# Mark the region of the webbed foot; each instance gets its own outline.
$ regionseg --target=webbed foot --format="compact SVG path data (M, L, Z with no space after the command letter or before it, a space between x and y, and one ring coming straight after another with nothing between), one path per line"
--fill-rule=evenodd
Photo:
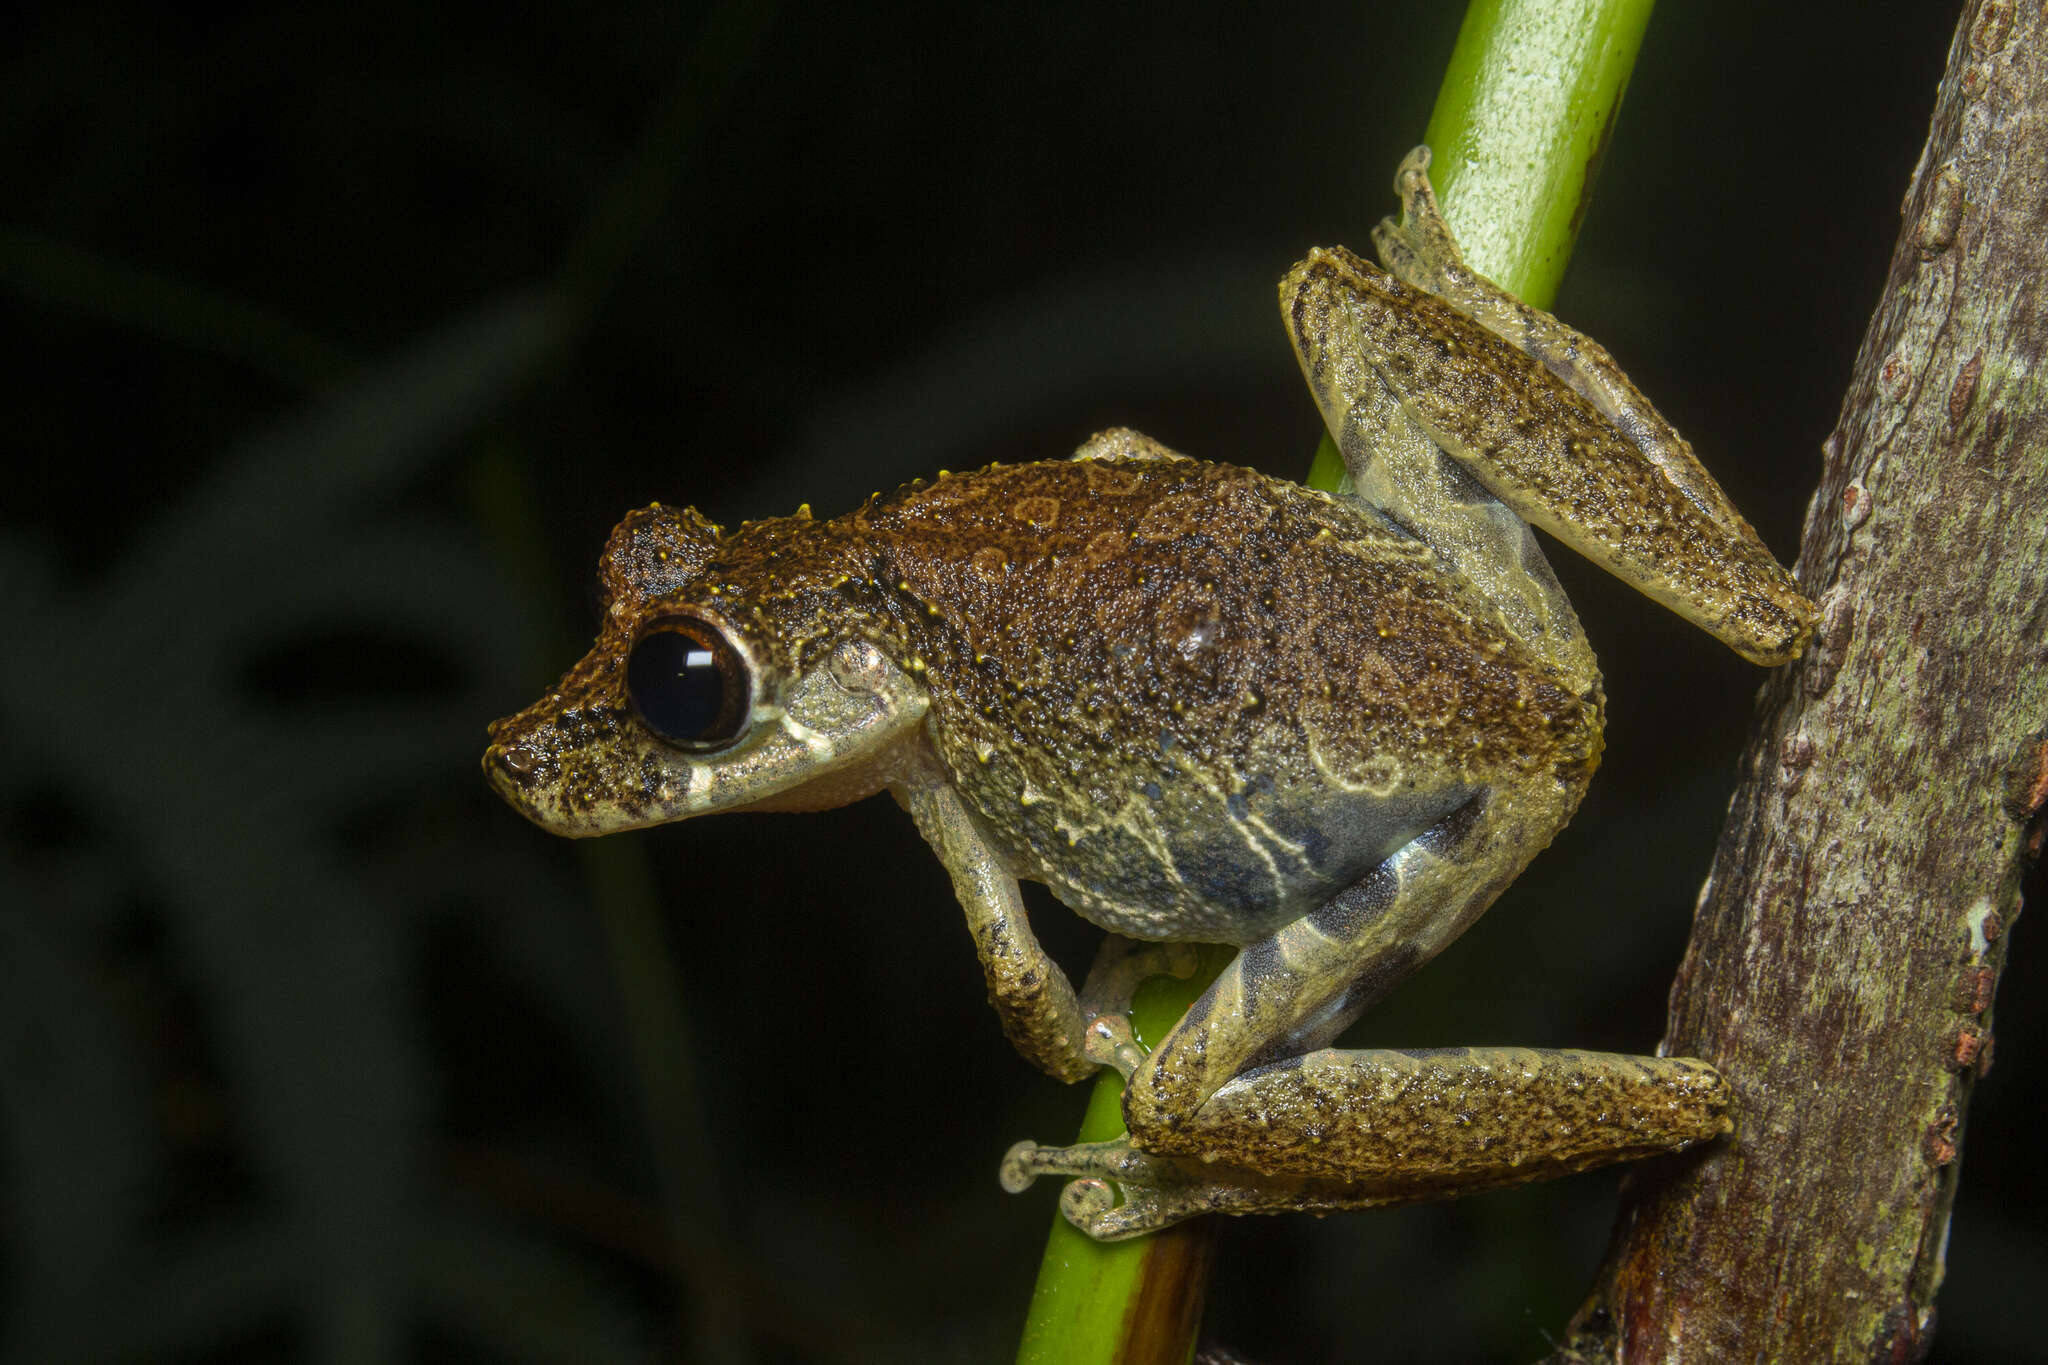
M1075 1176L1060 1193L1060 1210L1072 1225L1096 1241L1116 1241L1153 1232L1202 1213L1230 1211L1228 1195L1239 1187L1194 1177L1185 1162L1138 1152L1126 1139L1048 1148L1027 1140L1013 1146L1002 1162L1000 1177L1005 1190L1019 1194L1042 1175Z

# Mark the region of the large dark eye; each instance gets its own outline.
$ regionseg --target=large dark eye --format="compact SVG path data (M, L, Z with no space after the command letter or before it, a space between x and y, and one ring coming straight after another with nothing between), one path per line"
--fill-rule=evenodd
M671 618L657 624L635 644L627 662L627 688L632 704L643 721L663 740L684 748L714 748L734 740L743 729L750 709L750 691L745 665L734 646L712 625L696 618Z

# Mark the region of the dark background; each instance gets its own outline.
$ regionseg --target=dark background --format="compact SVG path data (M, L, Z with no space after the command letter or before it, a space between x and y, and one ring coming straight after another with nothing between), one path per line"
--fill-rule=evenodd
M874 9L369 4L165 9L85 3L12 18L0 86L9 447L0 547L7 664L0 672L0 1108L5 1125L4 1351L30 1361L998 1361L1011 1353L1053 1194L1002 1195L994 1169L1011 1140L1069 1133L1083 1098L1029 1071L998 1035L942 872L888 801L816 816L733 816L580 847L544 837L493 799L475 771L485 722L537 696L589 639L594 555L622 510L661 498L731 521L812 503L825 515L920 471L1062 455L1098 427L1130 423L1190 453L1299 474L1318 430L1274 311L1274 282L1309 243L1365 243L1398 157L1421 133L1458 19L1454 5L1183 6L1151 20L1071 3L982 16L939 5ZM1788 559L1931 111L1955 5L1669 5L1652 25L1559 311L1611 346ZM1560 563L1610 678L1609 759L1578 819L1484 922L1354 1033L1376 1043L1651 1046L1760 676L1713 642L1575 561ZM1533 1359L1567 1318L1600 1255L1616 1176L1380 1215L1250 1220L1225 1227L1210 1323L1222 1337L1273 1361ZM2041 1032L2034 925L2021 924L1999 1018L1998 1063L1971 1116L1937 1360L2017 1360L2037 1343L2048 1258L2031 1126ZM1095 931L1040 901L1042 933L1072 968L1084 966Z

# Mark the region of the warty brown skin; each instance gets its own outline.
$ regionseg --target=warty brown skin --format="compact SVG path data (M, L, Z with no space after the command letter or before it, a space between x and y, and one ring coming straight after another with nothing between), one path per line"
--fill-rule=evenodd
M604 554L605 628L591 654L536 706L493 727L493 783L537 820L572 833L634 827L682 814L658 798L659 772L679 756L639 728L625 690L625 661L638 629L685 605L718 613L770 676L802 676L849 639L868 642L921 686L929 707L920 737L1018 874L1049 883L1081 913L1132 937L1246 943L1302 915L1440 817L1450 797L1543 771L1575 802L1598 757L1599 695L1576 695L1501 628L1498 613L1456 579L1436 573L1426 545L1359 507L1242 468L1152 456L1001 466L910 485L831 522L796 516L749 523L724 536L691 513L650 508L623 521ZM1311 855L1299 847L1346 842L1316 811L1350 796L1349 807L1413 807L1369 845ZM904 761L889 753L845 777L846 791L865 794ZM1298 837L1263 830L1275 817Z

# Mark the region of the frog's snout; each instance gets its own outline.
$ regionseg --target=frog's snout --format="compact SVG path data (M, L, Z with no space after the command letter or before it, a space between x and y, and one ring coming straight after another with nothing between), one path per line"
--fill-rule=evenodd
M543 829L557 834L576 835L601 831L581 827L565 819L561 790L562 766L530 733L502 743L490 743L482 757L482 770L487 785L519 814Z

